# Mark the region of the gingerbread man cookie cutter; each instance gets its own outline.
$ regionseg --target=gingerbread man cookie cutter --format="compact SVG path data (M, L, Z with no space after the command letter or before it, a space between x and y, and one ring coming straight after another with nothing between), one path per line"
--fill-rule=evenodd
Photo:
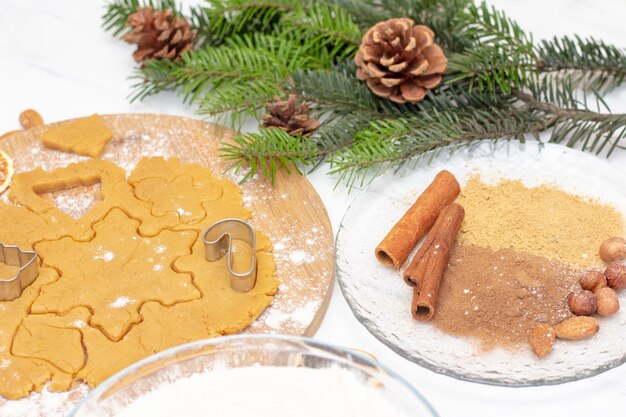
M5 245L0 242L0 262L10 265L19 267L19 269L13 277L7 280L0 279L0 301L12 301L20 296L24 288L32 284L39 274L39 266L37 260L37 253L33 251L22 251L18 246Z
M231 288L238 292L246 292L251 290L254 286L256 282L257 269L256 250L256 235L254 230L250 224L240 219L232 218L228 218L219 221L208 227L203 234L202 238L205 248L205 257L207 261L212 262L219 260L224 256L228 254L227 264L230 280ZM241 240L247 243L252 247L252 253L250 263L250 268L247 272L239 273L235 272L232 268L233 263L232 244L232 240Z

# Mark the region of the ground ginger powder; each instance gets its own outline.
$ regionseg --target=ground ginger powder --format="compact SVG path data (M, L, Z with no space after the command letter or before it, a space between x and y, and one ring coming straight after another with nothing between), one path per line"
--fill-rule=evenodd
M473 176L465 185L457 202L465 208L465 217L458 240L460 244L478 246L495 250L508 248L533 254L584 268L599 267L603 265L598 253L600 244L606 239L613 236L623 236L625 228L624 219L615 207L586 198L570 194L554 186L546 184L528 189L521 181L504 180L495 185L484 184L478 176Z

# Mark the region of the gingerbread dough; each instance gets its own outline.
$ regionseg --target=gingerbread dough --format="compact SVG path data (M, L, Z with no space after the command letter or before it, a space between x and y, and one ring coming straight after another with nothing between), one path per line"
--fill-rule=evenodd
M108 161L91 160L48 172L38 170L16 175L11 186L11 199L24 207L0 203L0 241L38 250L42 264L41 275L16 301L0 303L0 396L19 398L51 381L50 389L66 390L79 380L95 386L111 375L141 358L179 344L209 337L240 332L253 322L271 302L278 287L270 240L261 233L257 234L258 275L255 288L247 293L237 293L230 288L225 258L215 262L206 262L200 235L207 226L220 219L234 217L249 220L253 215L243 204L241 189L232 182L216 178L210 170L194 164L181 164L179 159L143 158L127 180L124 171ZM81 218L75 220L42 197L42 193L101 182L101 200ZM234 269L243 268L251 249L247 244L235 240Z
M39 294L41 287L55 281L58 277L55 271L50 268L43 268L34 283L24 289L21 296L17 299L9 302L0 302L0 395L10 399L15 399L25 396L33 390L39 390L52 378L51 389L62 390L69 389L74 379L72 375L68 374L46 361L35 357L20 357L12 352L12 341L22 321L28 316L30 307Z
M76 230L72 227L67 228L59 225L53 218L40 215L31 211L26 208L13 205L6 204L0 201L0 242L11 245L17 246L25 250L32 250L35 243L45 239L56 239L68 234L71 231Z
M137 232L139 222L130 218L121 209L115 208L108 213L103 220L93 225L95 236L90 242L78 243L69 237L54 241L44 241L35 246L43 263L61 271L60 279L44 288L32 307L32 313L64 313L77 306L85 306L94 313L90 324L100 329L109 338L114 341L120 340L133 324L140 322L139 308L147 301L156 301L164 305L201 298L201 294L193 284L191 274L177 273L171 266L175 259L189 252L189 248L197 239L198 235L194 232L176 232L165 230L155 237L141 237Z
M105 147L112 138L112 132L98 115L94 115L58 125L47 130L41 134L41 138L45 146L54 149L78 154L95 158L101 155Z
M61 236L69 236L77 240L88 240L93 238L92 224L100 220L114 207L122 207L133 217L150 221L150 214L148 206L136 199L132 188L126 181L126 172L111 162L102 160L90 160L85 162L75 163L51 172L47 172L39 168L32 171L17 174L13 177L9 197L12 201L25 207L38 214L47 222L55 225L57 229L62 231ZM76 186L89 186L100 182L100 201L79 219L73 219L70 215L59 210L50 199L43 198L42 194L72 188Z
M165 224L176 230L183 230L187 229L200 230L197 222L214 219L213 222L226 217L232 217L244 219L250 218L250 211L242 207L241 189L235 184L229 181L217 179L211 171L196 164L181 164L178 158L165 159L161 157L142 158L129 178L129 182L134 188L136 197L150 205L150 213L158 218L161 226ZM141 231L147 234L155 233L151 223L146 222Z

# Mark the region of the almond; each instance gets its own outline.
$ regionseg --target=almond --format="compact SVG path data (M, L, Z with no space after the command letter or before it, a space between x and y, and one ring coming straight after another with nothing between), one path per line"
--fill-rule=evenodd
M587 338L592 336L599 331L599 324L595 318L586 316L577 316L566 319L556 326L556 336L561 339L576 340Z
M543 357L549 353L552 349L556 337L555 330L551 326L545 325L539 325L531 330L529 337L529 342L531 347L533 351L539 358Z
M19 120L21 124L24 129L28 129L39 126L42 126L44 123L43 119L39 113L32 109L28 109L24 111L19 115Z

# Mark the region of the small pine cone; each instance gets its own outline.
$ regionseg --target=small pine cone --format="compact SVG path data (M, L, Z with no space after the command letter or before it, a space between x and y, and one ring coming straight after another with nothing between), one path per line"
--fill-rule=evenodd
M286 100L282 100L279 96L274 97L273 102L266 103L266 107L267 113L263 115L263 127L269 128L272 127L284 130L293 136L297 136L301 134L306 137L319 127L319 122L315 119L309 117L308 112L308 106L305 102L297 104L296 95L290 94Z
M379 96L388 98L397 103L416 103L424 98L427 90L435 87L441 83L442 73L446 70L447 60L440 46L434 42L434 32L426 26L420 25L414 26L413 20L406 18L397 18L378 23L366 32L355 58L355 62L358 67L357 76L360 80L364 80L373 93Z
M161 11L148 7L138 7L136 12L130 15L126 24L131 30L123 38L127 43L137 44L137 48L133 55L135 61L142 62L154 59L169 59L173 60L192 48L196 35L186 18L174 15L171 9Z

